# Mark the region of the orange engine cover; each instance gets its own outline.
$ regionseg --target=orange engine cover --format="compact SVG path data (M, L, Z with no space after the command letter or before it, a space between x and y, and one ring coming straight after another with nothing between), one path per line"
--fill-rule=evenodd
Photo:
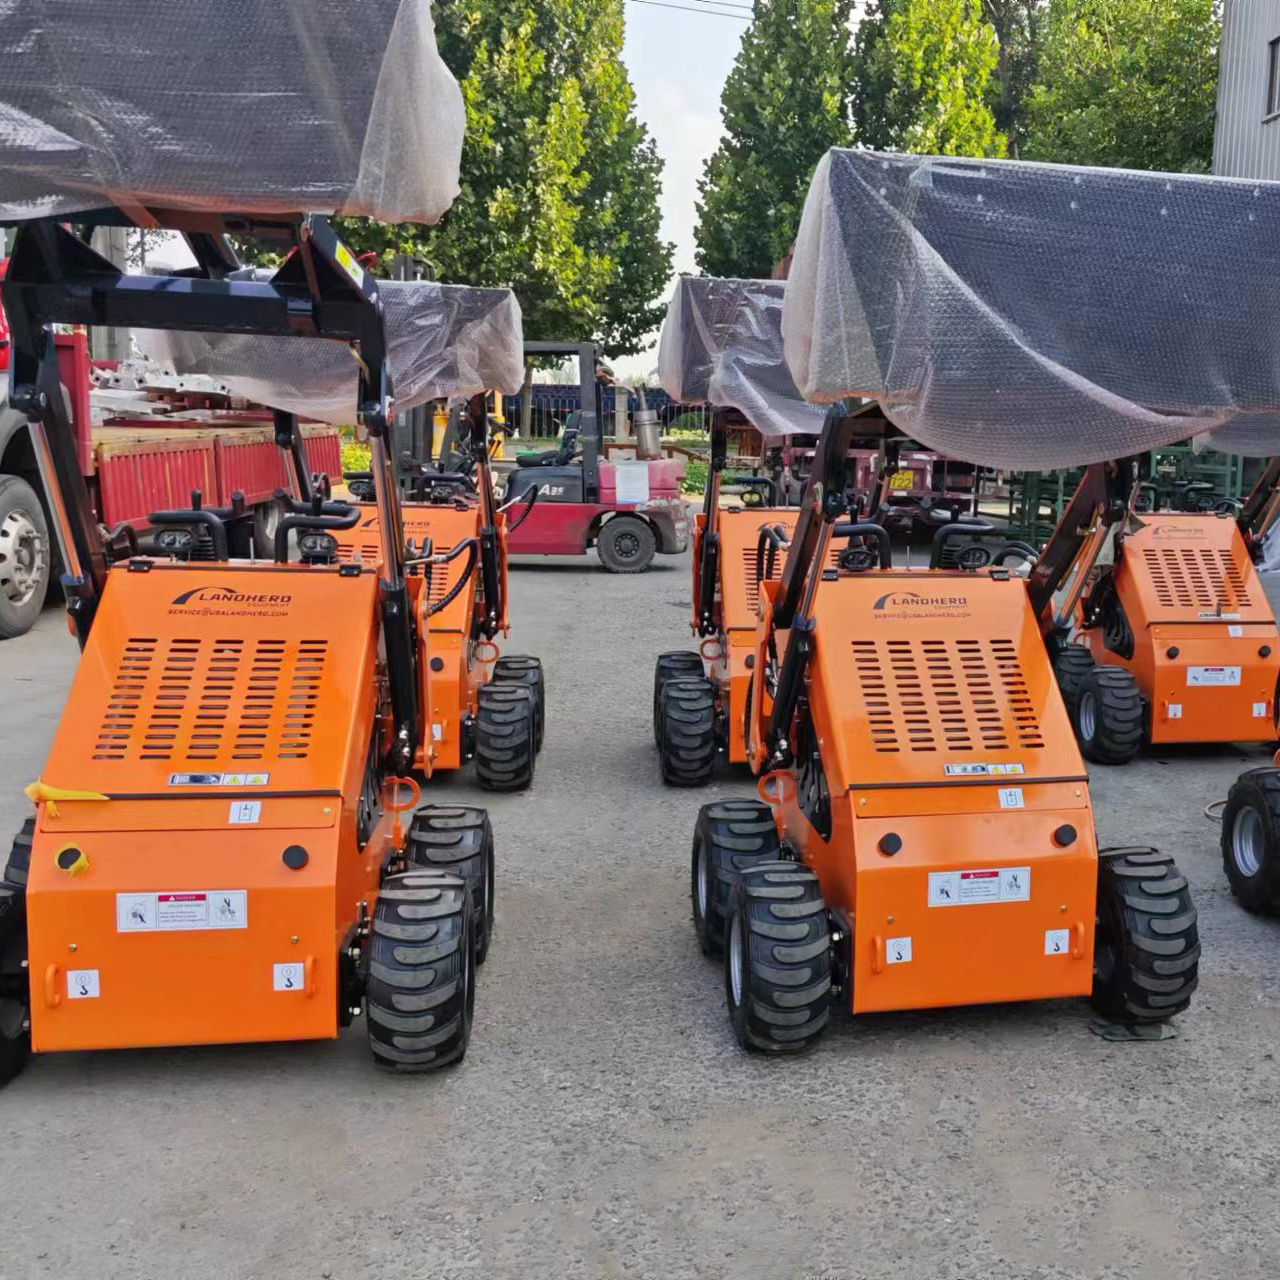
M808 691L813 733L799 740L797 785L783 787L782 824L818 875L826 902L851 927L852 1009L858 1012L1084 995L1091 989L1097 853L1086 775L1022 581L963 573L876 571L823 582L816 593L814 647ZM830 807L830 837L825 839L813 826L818 760Z
M1117 600L1133 638L1132 655L1108 647L1102 626L1080 633L1095 660L1131 669L1150 710L1151 740L1156 743L1269 742L1275 740L1275 701L1280 670L1280 638L1271 606L1234 520L1216 515L1142 515L1142 528L1125 537L1113 574Z
M44 771L27 891L33 1044L38 1051L333 1036L338 1028L338 952L363 902L374 902L390 824L365 786L376 723L377 669L376 574L342 575L331 567L155 564L148 572L112 569ZM362 794L376 824L357 840L357 810Z

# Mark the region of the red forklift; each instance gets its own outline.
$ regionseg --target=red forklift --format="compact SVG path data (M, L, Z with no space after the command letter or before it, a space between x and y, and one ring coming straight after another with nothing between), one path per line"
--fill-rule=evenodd
M602 565L612 573L631 574L646 571L656 554L677 555L687 550L690 532L689 511L680 494L683 464L672 459L614 463L602 460L604 431L601 392L607 375L601 367L598 348L592 343L525 342L527 357L575 357L578 363L580 408L566 423L556 448L517 453L502 499L509 508L526 503L532 490L537 492L536 504L510 535L508 550L511 555L583 555L594 546Z

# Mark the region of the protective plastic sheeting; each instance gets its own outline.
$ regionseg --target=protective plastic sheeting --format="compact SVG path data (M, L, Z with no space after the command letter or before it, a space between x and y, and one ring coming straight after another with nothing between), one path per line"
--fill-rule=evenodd
M1280 400L1280 184L1207 177L833 150L819 163L808 195L786 294L784 325L786 358L804 397L824 403L855 395L876 398L904 433L946 454L994 466L1043 470L1114 458L1224 427L1214 446L1232 450L1231 438L1271 437Z
M516 395L522 388L524 373L522 315L512 291L422 282L379 281L378 288L384 307L388 362L396 410L403 411L433 400L465 397L491 390ZM180 375L203 374L225 382L235 396L327 422L349 424L355 421L359 369L350 351L340 343L322 339L138 330L134 336L147 355ZM270 272L254 271L235 274L269 280Z
M737 409L767 438L803 433L819 434L826 410L803 401L783 358L781 324L784 283L779 281L683 277L676 285L662 330L659 349L659 379L669 395L683 403L705 402Z
M0 221L59 215L117 205L260 213L358 213L393 222L435 222L456 198L465 115L459 87L438 55L428 0L117 0L0 0Z

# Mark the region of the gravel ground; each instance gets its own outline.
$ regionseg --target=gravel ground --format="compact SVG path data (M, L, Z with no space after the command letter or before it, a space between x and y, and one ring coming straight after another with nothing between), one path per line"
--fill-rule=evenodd
M681 557L638 579L608 577L593 562L532 562L514 574L515 650L543 656L550 688L548 736L532 793L489 799L499 846L498 934L480 983L475 1034L465 1065L444 1075L400 1080L374 1072L359 1024L334 1043L41 1057L0 1096L5 1225L0 1277L308 1278L734 1280L946 1280L1273 1277L1280 1268L1277 1180L1280 1173L1280 925L1246 916L1228 896L1205 806L1264 753L1228 749L1151 754L1125 769L1095 769L1093 795L1104 843L1155 843L1174 854L1194 885L1204 944L1201 989L1173 1040L1114 1045L1091 1034L1088 1007L1070 1002L845 1019L802 1061L756 1061L738 1052L727 1023L718 969L698 955L687 913L687 856L697 806L717 795L752 795L750 779L726 774L706 793L671 792L659 786L648 718L652 657L687 639L688 561ZM0 820L9 831L26 815L19 788L37 775L76 658L59 613L50 610L30 637L0 645ZM432 789L435 796L484 803L466 777Z

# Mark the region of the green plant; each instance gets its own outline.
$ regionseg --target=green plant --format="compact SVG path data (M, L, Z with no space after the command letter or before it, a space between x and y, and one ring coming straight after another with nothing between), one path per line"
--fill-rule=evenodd
M681 486L682 493L701 493L705 491L708 475L708 463L696 460L688 460Z

